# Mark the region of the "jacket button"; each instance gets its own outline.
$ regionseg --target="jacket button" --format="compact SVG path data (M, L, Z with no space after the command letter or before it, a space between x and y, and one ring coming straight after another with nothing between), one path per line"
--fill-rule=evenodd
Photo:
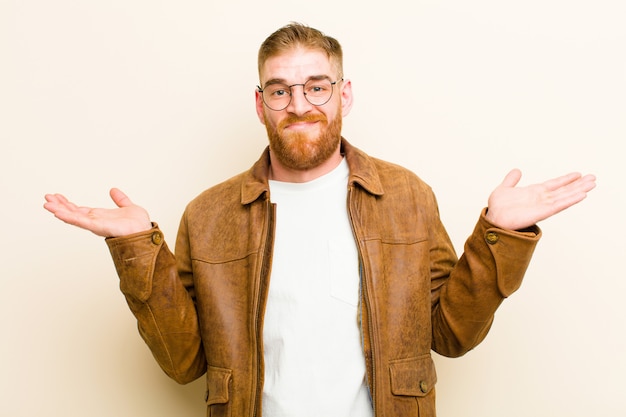
M428 392L428 383L425 381L420 381L419 387L423 394Z
M163 239L163 237L161 233L159 232L153 232L151 236L152 243L156 245L160 245L162 243Z
M488 244L495 244L499 239L499 237L497 233L495 232L488 232L485 238Z

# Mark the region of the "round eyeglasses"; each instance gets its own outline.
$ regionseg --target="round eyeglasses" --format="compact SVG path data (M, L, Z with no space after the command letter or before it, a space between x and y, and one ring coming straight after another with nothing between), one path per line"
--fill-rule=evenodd
M263 89L259 86L257 86L258 91L262 96L264 104L270 109L276 111L281 111L288 107L292 100L293 92L293 87L302 85L304 98L311 104L315 106L321 106L327 103L332 97L334 85L344 80L342 78L333 82L326 78L319 79L311 79L304 83L288 85L281 83L270 83Z

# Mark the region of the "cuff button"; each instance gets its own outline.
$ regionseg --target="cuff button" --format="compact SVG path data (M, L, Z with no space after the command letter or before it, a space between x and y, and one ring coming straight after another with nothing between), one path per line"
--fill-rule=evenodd
M162 243L163 239L163 237L161 233L159 232L153 232L151 236L152 243L156 245L160 245Z
M493 232L488 232L485 237L486 240L488 244L495 244L499 239L499 237L497 233Z

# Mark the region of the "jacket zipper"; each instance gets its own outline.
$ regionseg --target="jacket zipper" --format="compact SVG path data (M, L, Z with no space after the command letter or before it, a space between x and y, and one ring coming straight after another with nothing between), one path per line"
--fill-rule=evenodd
M274 214L274 209L268 197L266 203L266 223L264 244L261 249L262 261L258 279L259 284L258 289L258 294L257 307L255 319L255 327L257 342L257 364L256 368L257 372L255 400L253 406L253 417L261 416L262 412L259 408L260 400L262 393L262 383L263 375L261 375L261 366L258 365L263 362L263 336L260 327L261 318L267 298L266 295L266 284L269 279L270 264L269 257L273 244Z
M370 338L370 352L371 356L370 360L372 372L371 371L372 377L370 382L368 379L369 372L366 367L366 378L371 389L371 395L372 407L374 411L374 415L376 415L376 386L375 382L376 378L376 368L374 358L374 344L372 340L373 336L371 310L369 303L369 296L366 284L366 277L362 254L363 252L356 231L352 209L353 203L352 205L353 186L349 186L348 191L348 213L356 246L358 251L359 261L359 272L362 295L361 299L365 304L365 309L367 313L367 333ZM360 322L362 337L366 337L365 329L363 327L363 321L362 318ZM363 308L361 308L359 314L363 314ZM365 346L364 340L361 345Z

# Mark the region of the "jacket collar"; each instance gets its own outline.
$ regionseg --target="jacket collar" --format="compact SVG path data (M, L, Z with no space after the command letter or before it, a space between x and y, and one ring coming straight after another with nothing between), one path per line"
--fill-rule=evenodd
M346 140L342 137L341 144L342 153L345 155L350 171L349 180L349 185L357 184L371 194L381 196L384 192L375 164L371 157L359 149L353 146ZM269 196L269 189L268 176L270 164L269 151L269 146L267 146L259 159L244 175L242 183L241 196L241 203L245 205L255 201L263 195Z

